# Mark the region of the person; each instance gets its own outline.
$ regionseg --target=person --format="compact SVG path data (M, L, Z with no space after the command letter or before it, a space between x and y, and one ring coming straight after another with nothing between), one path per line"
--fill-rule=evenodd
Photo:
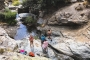
M47 53L48 45L48 41L45 40L42 45L43 51L45 53Z
M42 33L41 38L41 46L43 43L46 39L44 35Z
M34 38L31 34L29 38L30 43L30 47L33 46L34 46L33 43Z
M52 33L51 29L48 29L47 33L48 39L51 39L51 37L50 37Z

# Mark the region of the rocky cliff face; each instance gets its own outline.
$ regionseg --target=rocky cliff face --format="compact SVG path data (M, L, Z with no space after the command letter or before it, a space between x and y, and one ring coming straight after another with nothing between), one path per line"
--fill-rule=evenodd
M88 22L89 20L87 16L88 16L89 10L90 9L86 9L83 5L82 3L76 3L74 4L70 5L72 6L67 6L58 10L55 14L52 15L50 19L48 19L48 24L51 25L70 25L77 24L81 25Z
M4 1L6 0L0 0L0 10L2 10L5 6Z

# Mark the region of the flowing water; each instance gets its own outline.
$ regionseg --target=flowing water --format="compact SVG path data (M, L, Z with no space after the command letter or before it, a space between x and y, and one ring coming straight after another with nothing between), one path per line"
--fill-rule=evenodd
M27 37L29 34L25 25L21 24L20 25L14 38L16 40L20 40Z

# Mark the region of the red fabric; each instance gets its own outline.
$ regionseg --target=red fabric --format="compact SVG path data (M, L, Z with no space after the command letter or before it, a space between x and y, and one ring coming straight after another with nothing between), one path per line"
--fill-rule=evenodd
M30 52L29 55L30 56L34 57L35 56L33 52Z

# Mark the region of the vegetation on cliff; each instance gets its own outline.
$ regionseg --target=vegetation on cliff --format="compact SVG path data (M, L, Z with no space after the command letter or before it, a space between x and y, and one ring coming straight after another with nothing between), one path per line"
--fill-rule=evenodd
M0 13L0 21L3 22L7 23L9 25L15 25L17 23L15 19L16 17L16 12L11 12L8 8L7 10L6 8L4 13Z

